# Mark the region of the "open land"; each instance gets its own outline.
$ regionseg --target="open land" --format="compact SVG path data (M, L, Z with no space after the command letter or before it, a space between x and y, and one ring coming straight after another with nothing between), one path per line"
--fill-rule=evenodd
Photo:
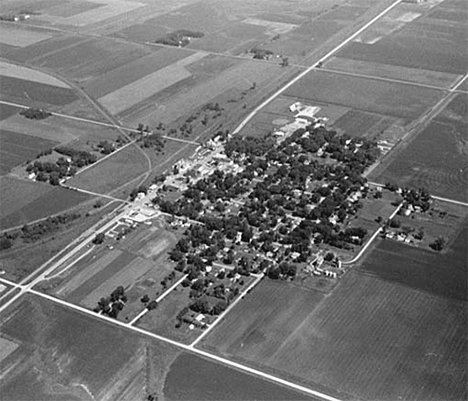
M17 238L10 249L2 251L0 258L0 263L1 269L5 270L5 275L3 278L17 282L35 271L43 264L47 262L56 255L61 252L81 234L89 228L100 221L103 216L110 212L119 205L116 201L97 209L86 203L82 205L75 206L69 213L75 213L81 216L77 219L64 225L60 225L57 230L50 233L44 233L41 237L34 241L25 241ZM41 216L42 218L49 217L47 216Z
M148 163L136 146L131 145L101 163L91 167L82 173L68 180L68 184L75 187L86 190L101 193L107 193L113 190L117 189L125 183L139 176L148 170Z
M5 175L13 168L25 162L33 159L41 152L52 148L59 143L46 139L42 139L29 135L2 129L0 127L0 175Z
M221 354L255 366L260 366L317 386L324 386L340 392L341 397L372 399L394 399L401 395L410 396L420 400L461 399L467 394L463 384L466 380L466 302L442 297L435 293L429 293L375 278L353 271L344 277L330 296L320 301L318 294L313 303L302 303L293 313L285 314L291 302L302 296L303 289L278 289L267 282L258 287L209 335L203 341L203 347L217 351ZM294 295L285 298L285 291ZM296 321L298 313L304 316ZM271 308L272 303L278 307Z
M447 25L438 23L433 19L423 16L403 25L398 29L399 23L397 19L402 17L407 12L404 5L400 5L395 11L391 22L396 22L396 31L386 33L384 20L377 22L376 26L382 25L380 32L375 33L373 38L367 38L367 43L355 41L344 48L338 53L339 57L404 67L436 71L453 74L465 74L468 61L468 55L465 49L466 36L465 32L466 18L460 23ZM441 2L432 10L444 10L446 2ZM463 10L464 6L460 2L455 9ZM420 37L424 37L424 46L420 41Z
M311 398L256 377L249 375L190 354L180 352L177 348L112 325L57 305L51 305L39 297L28 295L5 312L10 318L3 321L0 330L3 344L8 344L9 353L0 364L0 368L4 378L2 382L2 396L9 398L20 396L22 400L53 399L88 400L91 393L94 398L119 400L144 398L151 394L173 400L193 399L194 394L199 399L250 400L254 398L262 400L272 399L307 400ZM218 387L219 381L225 381L227 377L232 378L231 385ZM120 352L115 352L115 344L119 344ZM199 369L200 363L204 370Z
M59 213L80 203L91 199L92 197L86 194L61 188L54 188L47 184L21 180L10 177L1 177L1 183L2 187L1 196L2 205L0 217L0 225L1 229L18 226L35 220Z
M467 155L468 131L467 127L466 114L468 98L467 94L458 94L429 124L426 128L416 134L415 138L404 146L389 160L371 174L371 179L381 182L396 182L403 186L422 186L427 188L432 194L462 201L467 201L468 170Z
M287 95L293 98L297 98L304 102L323 104L335 104L367 112L391 116L404 119L409 123L422 115L442 97L442 92L434 89L419 87L414 87L402 84L385 82L361 77L347 76L317 70L309 74L286 91Z
M340 277L324 277L326 272L299 260L304 253L294 242L308 231L299 227L290 238L285 235L307 214L336 219L326 207L344 202L344 216L336 226L344 241L324 231L311 247L317 259L331 248L341 260L351 259L369 236L405 197L374 188L349 191L338 169L335 158L350 148L373 160L377 145L368 139L391 141L392 146L417 124L467 72L465 3L457 0L432 0L422 4L399 4L325 62L256 114L243 133L254 136L261 155L261 137L293 118L287 107L295 101L322 107L318 115L329 118L329 126L353 136L349 143L334 139L335 155L324 142L316 145L308 134L286 146L294 184L268 182L269 175L290 174L240 151L232 160L214 161L208 148L218 146L214 140L190 159L196 144L165 140L164 149L147 148L143 138L69 180L68 184L87 190L126 197L144 178L148 184L181 158L192 160L204 180L212 166L245 170L270 186L255 193L260 198L271 191L288 204L283 226L272 218L277 210L271 202L262 210L247 197L254 185L236 172L227 181L219 177L208 185L183 193L160 184L158 206L168 214L200 221L195 223L172 217L132 224L130 214L107 232L102 245L91 245L95 231L76 239L117 205L101 208L88 202L76 210L89 212L52 235L32 244L18 243L0 256L6 279L19 282L74 240L83 246L34 287L54 296L27 293L33 285L20 287L26 294L2 311L0 327L0 369L2 396L25 399L146 399L191 400L308 399L303 395L199 356L202 348L236 362L344 400L367 399L457 400L466 398L467 330L466 212L462 206L397 217L402 223L425 229L425 240L405 245L394 240L378 239L357 266L341 268L337 258L322 265ZM4 100L135 127L142 122L161 134L200 142L236 125L260 101L345 39L393 1L331 0L289 2L279 1L247 2L240 0L218 3L190 0L180 4L142 0L62 1L4 0L1 12L32 14L30 20L17 23L0 22L1 96ZM431 193L463 200L462 188L468 184L466 158L466 96L454 94L451 102L396 153L384 157L371 176L405 185L427 187ZM116 140L117 130L54 117L32 123L17 115L17 108L7 106L1 114L2 171L58 141L82 150L101 140ZM87 194L2 176L2 228L19 225L70 208L93 198ZM324 174L339 173L344 189L337 187L316 202L307 200L327 179L302 184L300 167L319 161ZM100 300L121 284L125 289L124 307L113 324L103 315L87 316ZM202 317L209 326L195 324L194 296L210 303L236 299L219 321L213 308ZM185 49L155 44L155 40L182 28L201 31L205 36L190 39ZM278 241L292 240L298 253L268 238L269 253L249 261L251 244L259 252L259 226L276 227L267 233ZM188 268L179 273L167 254L183 236L188 242L188 255L179 256ZM225 215L233 217L222 230L194 230ZM188 259L209 255L215 249L213 272ZM234 263L241 271L223 274L230 249L236 252ZM426 245L439 235L446 239L444 251L434 252ZM251 48L273 51L270 59L252 60ZM155 214L145 197L128 207ZM279 262L295 262L292 276L277 267ZM228 223L241 238L223 240ZM241 197L220 195L219 188L240 190ZM197 291L188 274L195 273L205 288ZM350 241L347 228L368 230ZM158 301L154 310L141 298L144 294ZM239 226L241 214L248 216L249 229ZM301 200L300 217L289 212ZM222 294L208 291L222 282ZM167 343L150 337L155 334L166 337ZM301 162L293 155L302 146ZM260 261L275 265L260 270ZM286 55L291 66L279 66ZM17 296L12 291L0 305ZM259 284L247 291L255 276ZM265 277L279 271L276 281ZM18 68L6 60L25 64ZM228 297L236 290L240 298Z
M122 229L126 228L126 234L119 239L113 239L109 237L106 241L107 246L97 247L89 252L70 268L65 270L59 267L55 270L62 273L53 274L49 284L44 283L41 287L63 299L83 306L89 309L93 309L101 298L109 295L119 286L124 286L128 299L126 305L118 317L124 321L130 321L146 307L139 299L146 293L154 299L164 291L160 283L172 270L174 266L167 258L167 251L171 249L177 240L175 234L164 229L164 221L154 220L152 226L141 225L137 228L131 229L127 226L122 225L112 230L117 233ZM176 281L180 277L176 275L172 281Z

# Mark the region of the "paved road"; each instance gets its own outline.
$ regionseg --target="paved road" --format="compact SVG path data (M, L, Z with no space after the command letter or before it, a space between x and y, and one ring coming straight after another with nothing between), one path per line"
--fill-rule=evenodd
M99 121L78 117L61 113L50 112L52 115L63 118L84 122L109 128L115 128L134 133L140 133L137 129L126 127L122 125L107 123ZM173 141L196 145L201 145L201 143L199 142L187 140L182 139L169 136L162 136L162 138ZM2 100L0 100L0 104L8 105L24 109L28 109L31 107L26 105ZM115 151L119 151L128 146L136 142L136 140L133 140ZM114 155L116 153L114 152L106 156Z
M462 206L468 207L468 203L466 202L460 201L442 197L431 195L431 198L444 202L456 204ZM385 187L385 185L380 183L372 182L368 182L368 184L373 186L380 187Z
M340 44L334 48L323 57L298 75L277 91L258 106L241 122L233 132L233 134L240 132L249 121L260 111L273 100L284 92L294 84L318 66L324 63L324 61L330 57L354 39L371 25L399 4L403 0L397 0L363 26L360 29L350 36Z
M382 230L382 226L380 226L374 233L361 250L353 259L346 261L342 261L343 266L344 265L349 265L354 263L358 261L363 255L368 248L377 237ZM399 205L389 217L388 219L393 219L393 218L399 211L403 205L403 203L400 203Z
M420 87L444 91L452 91L451 88L437 86L410 81L392 78L382 77L369 75L350 72L337 70L338 69L330 69L323 67L319 70L331 73L336 74L351 76L361 78L369 79L387 82L403 84L407 85ZM454 92L461 93L468 93L468 91L461 90L455 89Z
M326 401L342 401L336 398L278 377L216 355L170 339L161 336L148 331L108 317L103 315L96 314L96 313L84 308L53 297L34 290L29 290L29 292L35 295L66 307L101 320L113 325L132 331L145 336L151 338L167 343L189 352L196 354L239 370L269 380L273 382L312 396L320 398Z

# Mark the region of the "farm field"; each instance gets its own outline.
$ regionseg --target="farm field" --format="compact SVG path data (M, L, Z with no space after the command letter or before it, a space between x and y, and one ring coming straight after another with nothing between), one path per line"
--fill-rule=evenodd
M8 25L2 22L0 25L0 43L10 46L18 47L20 48L27 47L46 40L51 38L52 34L48 34L47 32L36 29L23 28L15 27L10 24Z
M443 18L435 19L430 18L429 8L435 4L429 3L425 6L401 4L395 8L389 16L381 20L366 33L366 37L354 41L346 46L339 52L337 56L351 59L404 67L442 72L452 74L465 74L468 61L468 54L466 50L466 28L467 16L461 17L462 21L458 22L450 19L445 20L449 23L440 23ZM444 1L437 4L430 13L444 11L448 2ZM452 5L456 11L462 15L467 5L461 2ZM419 40L424 36L424 41Z
M261 89L266 85L270 84L283 72L278 65L267 63L247 60L239 63L218 74L214 74L207 77L205 73L193 80L184 80L162 91L131 108L123 112L120 116L123 121L132 126L140 122L152 125L162 122L166 124L173 122L182 116L187 116L204 104L217 101L216 99L234 90L240 93L241 91L248 92L255 81L257 88ZM230 99L246 103L249 99L250 95L244 100L239 100L231 95L224 101L223 108ZM227 107L231 107L228 103Z
M59 228L59 230L50 235L46 235L36 242L28 243L22 241L15 243L13 247L7 250L2 251L0 255L0 268L6 271L4 278L10 280L17 282L29 275L44 263L61 251L87 229L98 222L105 214L111 211L119 204L115 202L105 207L104 206L99 209L95 209L90 205L81 205L73 209L73 213L79 213L81 217L66 225Z
M0 183L2 190L0 194L1 207L0 220L20 209L37 198L50 192L54 189L52 186L39 183L28 180L21 180L11 177L2 176L0 179ZM1 226L3 230L5 227Z
M90 393L96 399L111 399L116 401L142 399L151 393L161 399L178 401L198 399L215 400L314 400L305 395L197 356L183 352L173 346L124 329L58 305L36 296L28 295L2 313L4 318L0 327L1 358L0 369L3 377L0 389L4 398L35 401L39 399L59 401L64 400L84 401L90 399ZM217 383L226 381L227 376L229 384L220 387ZM116 353L116 343L120 349Z
M104 161L94 166L92 166L82 173L73 177L67 181L67 184L78 188L99 193L107 193L117 189L129 181L137 177L148 170L148 161L142 155L140 151L135 145L131 145L126 148L116 153Z
M4 104L0 103L0 122L12 116L13 116L22 110L20 108Z
M319 400L277 385L250 375L245 374L226 366L214 363L208 360L195 355L184 352L177 357L167 373L164 387L166 399L177 401L188 401L197 400L216 401L220 400L239 401L262 400L266 401L305 400Z
M5 175L13 168L25 162L25 161L34 159L41 152L52 148L59 143L47 139L43 139L29 135L2 129L0 127L0 175Z
M367 75L377 77L393 79L446 88L450 88L461 76L460 74L453 74L442 72L418 69L372 62L335 57L324 63L324 68L354 74Z
M286 95L312 105L331 104L347 107L360 111L401 118L408 124L419 117L442 97L443 92L433 89L413 86L391 82L386 82L359 77L348 76L317 70L310 73L285 91Z
M118 41L112 38L105 38L90 38L67 45L45 54L28 60L28 64L53 71L70 79L74 79L80 82L86 81L132 61L138 58L149 54L152 50L146 46Z
M468 107L468 94L458 94L429 124L426 128L416 134L414 139L397 150L391 159L372 172L369 179L380 182L396 182L402 186L425 187L429 190L431 194L467 202L467 195L466 190L468 183L467 145L468 141L468 122L466 118Z
M90 195L57 187L53 187L47 184L33 183L21 181L10 177L1 177L2 189L1 194L2 206L0 216L0 227L3 229L25 224L32 221L62 212L92 198Z
M119 239L106 238L105 245L94 247L91 251L82 252L83 257L76 256L77 262L70 268L62 273L63 268L59 267L49 280L38 286L44 290L60 298L85 307L92 310L101 298L109 295L119 286L124 286L128 300L124 308L119 315L119 320L130 321L146 307L139 299L146 293L153 299L164 292L161 282L173 269L173 264L167 260L167 253L177 241L176 235L169 231L165 230L163 221L155 219L151 226L142 225L127 232L123 238ZM116 232L125 229L125 225L120 225ZM177 274L172 281L176 281L181 276ZM71 263L67 262L63 267Z
M322 299L314 293L315 301L300 303L293 313L285 313L290 307L290 298L304 297L300 289L289 290L286 283L263 282L202 341L202 348L214 350L227 357L275 372L281 372L282 376L320 388L332 396L336 390L341 399L395 399L401 396L423 401L446 399L460 400L466 398L466 382L467 302L441 297L351 270L341 281L330 295ZM285 294L294 294L286 298Z
M1 76L1 80L0 99L3 100L26 105L33 107L41 107L45 108L49 105L58 106L71 103L77 99L77 98L73 91L67 88L60 87L53 85L7 76Z
M27 296L5 311L0 328L2 341L6 338L18 347L0 362L0 368L4 376L1 386L2 397L6 399L37 400L89 400L89 393L100 399L111 397L115 400L144 398L144 372L148 364L146 348L152 346L139 335L130 335L124 329L112 326L31 295ZM119 352L116 352L115 344L119 344Z
M35 142L44 141L52 141L63 144L71 142L70 145L73 146L73 141L89 142L95 144L102 140L114 140L121 134L113 128L101 126L83 121L79 121L54 115L42 120L32 120L28 119L23 116L17 114L0 121L0 129L16 132L30 136ZM36 154L40 153L39 149Z
M381 240L376 248L360 266L359 271L387 281L396 283L448 299L467 301L467 295L468 287L467 282L468 274L466 264L466 256L467 230L466 221L462 222L462 227L450 242L448 251L441 254L428 249L424 250L415 248L390 240Z

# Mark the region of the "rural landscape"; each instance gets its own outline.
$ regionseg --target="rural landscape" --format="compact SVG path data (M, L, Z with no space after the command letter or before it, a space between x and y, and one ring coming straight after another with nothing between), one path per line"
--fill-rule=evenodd
M468 398L468 49L468 6L465 0L175 0L2 0L0 7L0 399L7 401L104 401L287 400L340 401L462 401Z

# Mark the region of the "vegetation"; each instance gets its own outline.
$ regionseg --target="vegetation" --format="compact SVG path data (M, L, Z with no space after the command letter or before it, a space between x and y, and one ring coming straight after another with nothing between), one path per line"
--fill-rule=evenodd
M34 108L30 108L21 111L20 114L29 119L41 120L46 118L52 115L51 113L41 109Z
M163 44L172 46L181 47L187 46L190 42L191 38L200 38L204 36L204 32L193 31L182 29L183 30L178 30L170 33L156 40L155 43Z
M95 312L103 314L113 318L117 318L118 314L122 310L124 306L127 301L127 297L125 294L124 287L120 286L113 291L109 297L105 297L101 298L97 305L94 309Z
M6 250L12 247L17 239L20 239L25 242L29 243L33 243L38 241L49 235L50 235L58 231L60 227L66 225L75 220L81 217L81 215L76 213L66 213L61 215L53 217L49 217L43 221L30 225L25 225L19 230L6 233L0 237L0 251Z
M272 57L273 53L272 51L265 49L256 48L252 48L250 51L251 54L253 54L253 58L256 59L266 60Z

